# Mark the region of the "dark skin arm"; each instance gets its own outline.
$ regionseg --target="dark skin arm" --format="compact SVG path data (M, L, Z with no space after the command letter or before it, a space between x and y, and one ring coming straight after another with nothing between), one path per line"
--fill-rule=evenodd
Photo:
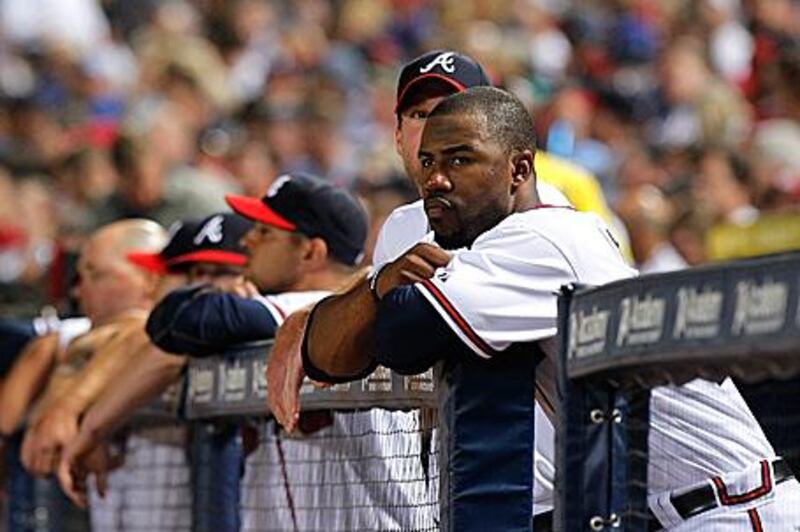
M345 293L321 302L315 312L313 321L306 331L309 358L315 367L330 375L338 378L361 374L372 365L375 346L375 341L372 329L379 305L364 280ZM419 282L432 277L436 269L447 264L450 259L449 254L435 245L423 243L416 245L398 259L382 269L378 277L377 290L379 298L397 286Z
M267 368L268 392L268 405L276 419L290 432L295 428L299 415L299 391L304 375L300 349L304 335L307 341L309 362L319 370L337 379L358 378L374 364L375 341L373 328L379 304L369 290L367 280L361 280L342 294L326 299L315 308L312 323L308 324L309 309L291 315L278 331ZM435 245L423 243L416 245L399 258L382 269L378 278L377 289L379 297L398 286L418 282L432 277L436 269L447 264L450 259L449 254Z

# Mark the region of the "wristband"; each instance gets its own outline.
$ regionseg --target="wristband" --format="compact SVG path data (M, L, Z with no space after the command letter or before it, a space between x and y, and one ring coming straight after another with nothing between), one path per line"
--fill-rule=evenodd
M368 284L368 288L371 293L376 301L381 301L381 298L377 290L377 285L379 276L385 267L389 265L388 262L381 265L377 268L371 272L367 278Z

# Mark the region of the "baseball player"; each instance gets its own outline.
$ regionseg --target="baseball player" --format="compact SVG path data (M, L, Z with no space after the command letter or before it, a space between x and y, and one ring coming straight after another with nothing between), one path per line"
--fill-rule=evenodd
M397 116L396 144L408 176L412 178L420 171L417 152L426 117L444 96L476 86L486 86L490 84L481 66L468 57L453 51L438 50L426 53L404 66L398 82L395 112ZM537 178L535 185L541 203L552 205L570 205L581 211L596 212L607 224L616 225L615 218L605 202L599 183L591 174L568 162L539 151L535 162ZM428 223L421 200L398 208L390 214L381 229L373 256L373 267L396 257L416 243L429 231ZM531 206L532 200L526 185L514 210L521 211ZM617 231L617 240L626 240L624 230Z
M395 111L397 115L396 145L408 175L412 177L420 172L417 152L426 117L439 101L447 95L475 86L488 85L488 79L480 66L470 58L456 52L439 50L422 55L405 66L399 78ZM278 335L268 370L270 407L284 426L291 430L297 418L297 391L302 378L299 350L308 311L290 317ZM565 205L571 204L550 182L567 191L570 198L581 209L598 211L607 219L612 218L593 177L556 158L540 154L535 161L541 180L535 184L540 199L544 204ZM398 208L389 216L381 229L373 255L373 267L377 268L401 254L424 237L430 231L421 200ZM535 461L536 488L535 499L536 512L541 515L537 523L542 530L550 519L554 473L553 426L537 407L536 412L538 434ZM337 328L336 336L345 331L359 330L355 322L352 329L345 327L338 316L347 315L359 316L361 305L371 305L365 281L340 301L336 311L318 314L318 326L326 324L326 315L330 317L330 325ZM531 183L524 186L515 205L515 210L523 210L532 206ZM371 358L370 347L349 371L355 377ZM331 338L329 331L319 335L322 350ZM346 358L360 351L351 351L356 346L350 345ZM308 341L313 344L313 336Z
M519 102L497 90L477 88L445 100L431 113L419 151L424 173L420 182L436 248L422 243L380 271L375 281L377 362L400 371L421 372L447 353L449 358L463 361L498 360L520 343L535 342L548 358L542 364L550 365L556 356L556 292L560 286L575 282L598 285L635 274L622 259L605 226L593 216L559 208L538 208L510 216L509 201L521 178L532 178L533 129L521 127L527 114ZM800 522L800 487L783 460L779 459L733 384L728 380L720 384L698 379L686 385L653 389L650 411L648 486L650 507L657 523L666 530L793 530ZM551 401L556 398L553 374L537 383ZM314 361L306 357L308 375L315 375ZM442 247L448 250L447 265L437 266L444 260ZM488 119L500 115L504 121Z
M124 264L124 252L163 246L164 232L156 223L143 220L134 220L112 224L98 231L87 241L78 263L80 278L77 294L85 313L95 326L91 332L74 340L70 345L63 360L59 360L52 372L43 393L30 412L22 456L23 462L33 474L46 475L52 471L53 460L64 442L73 436L77 428L77 419L84 396L80 393L73 393L74 383L79 381L87 368L97 367L99 354L112 342L121 342L129 334L132 324L145 318L153 279Z
M185 453L185 429L178 427L141 426L131 430L126 445L124 466L110 473L104 499L90 492L94 526L104 530L138 528L156 529L164 527L186 529L191 526L191 506L187 463ZM103 447L98 447L112 435L113 431L139 407L162 392L178 377L185 364L185 359L164 354L150 343L142 326L138 333L146 340L144 348L134 343L127 348L137 356L125 368L126 386L108 386L83 416L78 435L66 445L58 470L59 479L65 491L78 505L86 506L84 478L90 470L105 478L104 463L94 464ZM159 253L132 253L126 258L138 267L162 277L160 293L178 284L236 278L240 276L246 259L240 240L253 224L233 213L223 213L173 225L169 242ZM117 352L116 356L128 358L127 352Z
M249 257L246 275L258 291L247 298L202 286L172 292L156 307L148 323L148 330L154 342L165 351L200 356L223 352L229 345L272 338L287 315L322 298L351 281L361 259L366 233L366 217L358 202L348 194L315 177L301 174L281 176L262 199L228 197L229 204L236 211L258 223L245 239ZM372 426L369 413L336 414L326 420L324 415L315 417L324 421L323 427L299 438L285 438L270 420L263 428L260 446L247 458L241 493L243 530L340 530L409 528L409 523L401 521L408 513L399 514L378 499L386 489L375 490L376 482L365 482L369 472L381 479L381 471L374 461L364 461L361 455L380 456L378 436L363 435L357 440L348 437Z
M0 363L0 431L10 439L0 438L0 484L9 488L10 493L6 493L4 488L0 486L0 498L11 496L8 510L12 515L32 510L30 497L35 493L45 496L58 496L56 483L44 479L36 481L28 476L20 464L18 455L20 440L13 432L21 425L27 412L35 397L44 386L46 378L55 360L63 358L68 345L75 337L86 333L90 327L90 321L84 317L60 319L54 314L43 312L41 316L30 320L11 320L0 324L0 336L3 344L0 358L8 357ZM63 518L67 520L78 518L82 521L85 516L80 516L72 509L67 509ZM7 377L6 363L14 366L8 388L3 386L3 380ZM6 520L4 512L0 508L0 520ZM5 471L10 473L6 479Z

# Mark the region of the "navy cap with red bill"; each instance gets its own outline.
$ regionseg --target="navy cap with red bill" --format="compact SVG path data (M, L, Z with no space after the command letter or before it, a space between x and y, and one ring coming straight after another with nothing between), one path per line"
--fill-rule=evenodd
M428 83L435 83L443 85L453 93L460 92L472 87L492 85L482 66L468 56L454 51L436 50L419 56L404 66L398 80L395 112L400 113L408 104L413 90L418 90Z
M170 228L170 238L166 246L158 253L132 253L127 256L128 260L141 267L158 274L179 273L196 263L210 263L237 266L245 266L247 259L246 251L241 244L241 240L252 226L252 222L234 213L218 213L202 219L178 222Z
M225 199L234 211L249 219L283 230L300 233L310 238L320 238L324 240L332 257L339 262L351 266L356 265L362 260L367 233L367 216L357 199L347 192L318 177L301 173L292 173L277 178L263 198L228 195Z

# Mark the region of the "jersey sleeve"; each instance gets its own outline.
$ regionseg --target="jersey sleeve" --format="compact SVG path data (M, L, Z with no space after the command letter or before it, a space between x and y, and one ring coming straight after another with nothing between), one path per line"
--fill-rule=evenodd
M267 309L274 320L277 326L281 326L288 316L294 312L301 309L315 304L332 293L328 291L305 291L303 292L288 292L274 295L256 296L253 300L260 303Z
M146 327L147 332L153 343L166 352L200 357L218 354L231 345L269 339L273 337L278 325L272 314L262 302L237 296L233 294L217 292L207 287L194 287L186 289L179 289L170 293L156 306L149 317Z
M386 263L393 261L418 242L423 240L429 232L427 219L421 200L413 203L399 207L392 212L382 225L377 238L372 258L373 267L377 268Z
M479 237L471 249L458 251L447 266L439 269L432 278L415 285L450 328L470 349L483 358L490 358L513 343L534 341L554 336L557 331L557 298L560 287L576 280L575 270L558 248L546 238L531 231L531 226L510 224Z
M389 291L380 302L374 330L376 342L375 360L379 364L401 374L408 375L423 373L431 367L447 353L452 351L451 346L458 345L459 340L444 321L440 319L435 309L430 306L415 286L405 285Z
M388 235L389 229L387 229L387 224L392 218L387 218L387 222L382 225L378 234L373 252L372 261L373 267L376 268L381 266L386 263L390 262L392 258L390 251L390 245L388 241L389 237Z

